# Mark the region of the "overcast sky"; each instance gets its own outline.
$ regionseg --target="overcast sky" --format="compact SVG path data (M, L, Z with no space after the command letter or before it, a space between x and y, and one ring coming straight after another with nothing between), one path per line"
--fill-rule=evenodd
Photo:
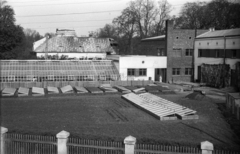
M127 7L130 0L7 0L8 4L12 6L15 12L16 23L21 25L24 28L29 28L33 29L37 31L43 36L46 32L55 32L57 28L61 28L74 29L77 33L78 36L85 36L89 34L89 31L94 31L99 28L102 28L106 23L111 23L114 18L120 15L122 10ZM187 2L195 2L198 0L167 0L174 8L170 15L178 15L180 10L183 4ZM211 1L209 0L200 0L203 1Z

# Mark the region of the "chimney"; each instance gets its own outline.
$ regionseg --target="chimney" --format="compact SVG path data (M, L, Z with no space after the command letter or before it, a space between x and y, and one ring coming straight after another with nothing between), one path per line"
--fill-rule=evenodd
M209 30L211 32L215 31L215 28L214 27L210 27Z

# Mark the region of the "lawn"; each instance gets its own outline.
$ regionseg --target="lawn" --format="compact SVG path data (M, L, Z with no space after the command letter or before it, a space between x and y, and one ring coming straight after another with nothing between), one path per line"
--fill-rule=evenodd
M226 121L215 103L208 101L198 101L185 99L182 95L174 94L157 94L159 96L188 107L197 111L199 118L198 120L188 120L184 121L180 120L172 121L160 121L141 110L133 106L122 98L120 94L93 95L89 94L85 95L77 94L71 94L69 95L50 95L42 97L3 98L1 98L1 125L9 129L9 132L16 132L32 134L50 135L54 135L63 130L70 132L71 136L92 139L112 140L121 141L127 136L131 135L137 138L137 143L156 143L176 145L184 145L199 146L200 142L208 140L213 143L216 148L232 149L237 148L237 138Z

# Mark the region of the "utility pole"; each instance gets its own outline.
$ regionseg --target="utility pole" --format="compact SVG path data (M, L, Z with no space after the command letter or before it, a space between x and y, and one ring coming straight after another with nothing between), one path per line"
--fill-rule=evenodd
M223 65L223 87L225 87L225 73L226 59L226 38L224 35L224 52Z
M194 37L193 42L193 46L192 59L192 82L196 82L194 80L194 73L195 75L194 71L194 67L195 59L194 57L195 53L194 55L195 51L194 53L195 49L195 41L197 34L197 29L195 25Z

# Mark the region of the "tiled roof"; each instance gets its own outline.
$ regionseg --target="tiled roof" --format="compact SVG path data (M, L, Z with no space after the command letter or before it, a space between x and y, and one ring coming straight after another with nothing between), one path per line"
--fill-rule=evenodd
M231 36L240 36L240 28L236 28L238 29L233 29L221 30L209 31L198 36L197 35L197 39L200 38L209 38L216 37Z
M111 46L112 39L106 38L100 38L82 37L62 36L54 36L53 38L47 39L33 51L38 52L110 52L115 53L114 49Z

